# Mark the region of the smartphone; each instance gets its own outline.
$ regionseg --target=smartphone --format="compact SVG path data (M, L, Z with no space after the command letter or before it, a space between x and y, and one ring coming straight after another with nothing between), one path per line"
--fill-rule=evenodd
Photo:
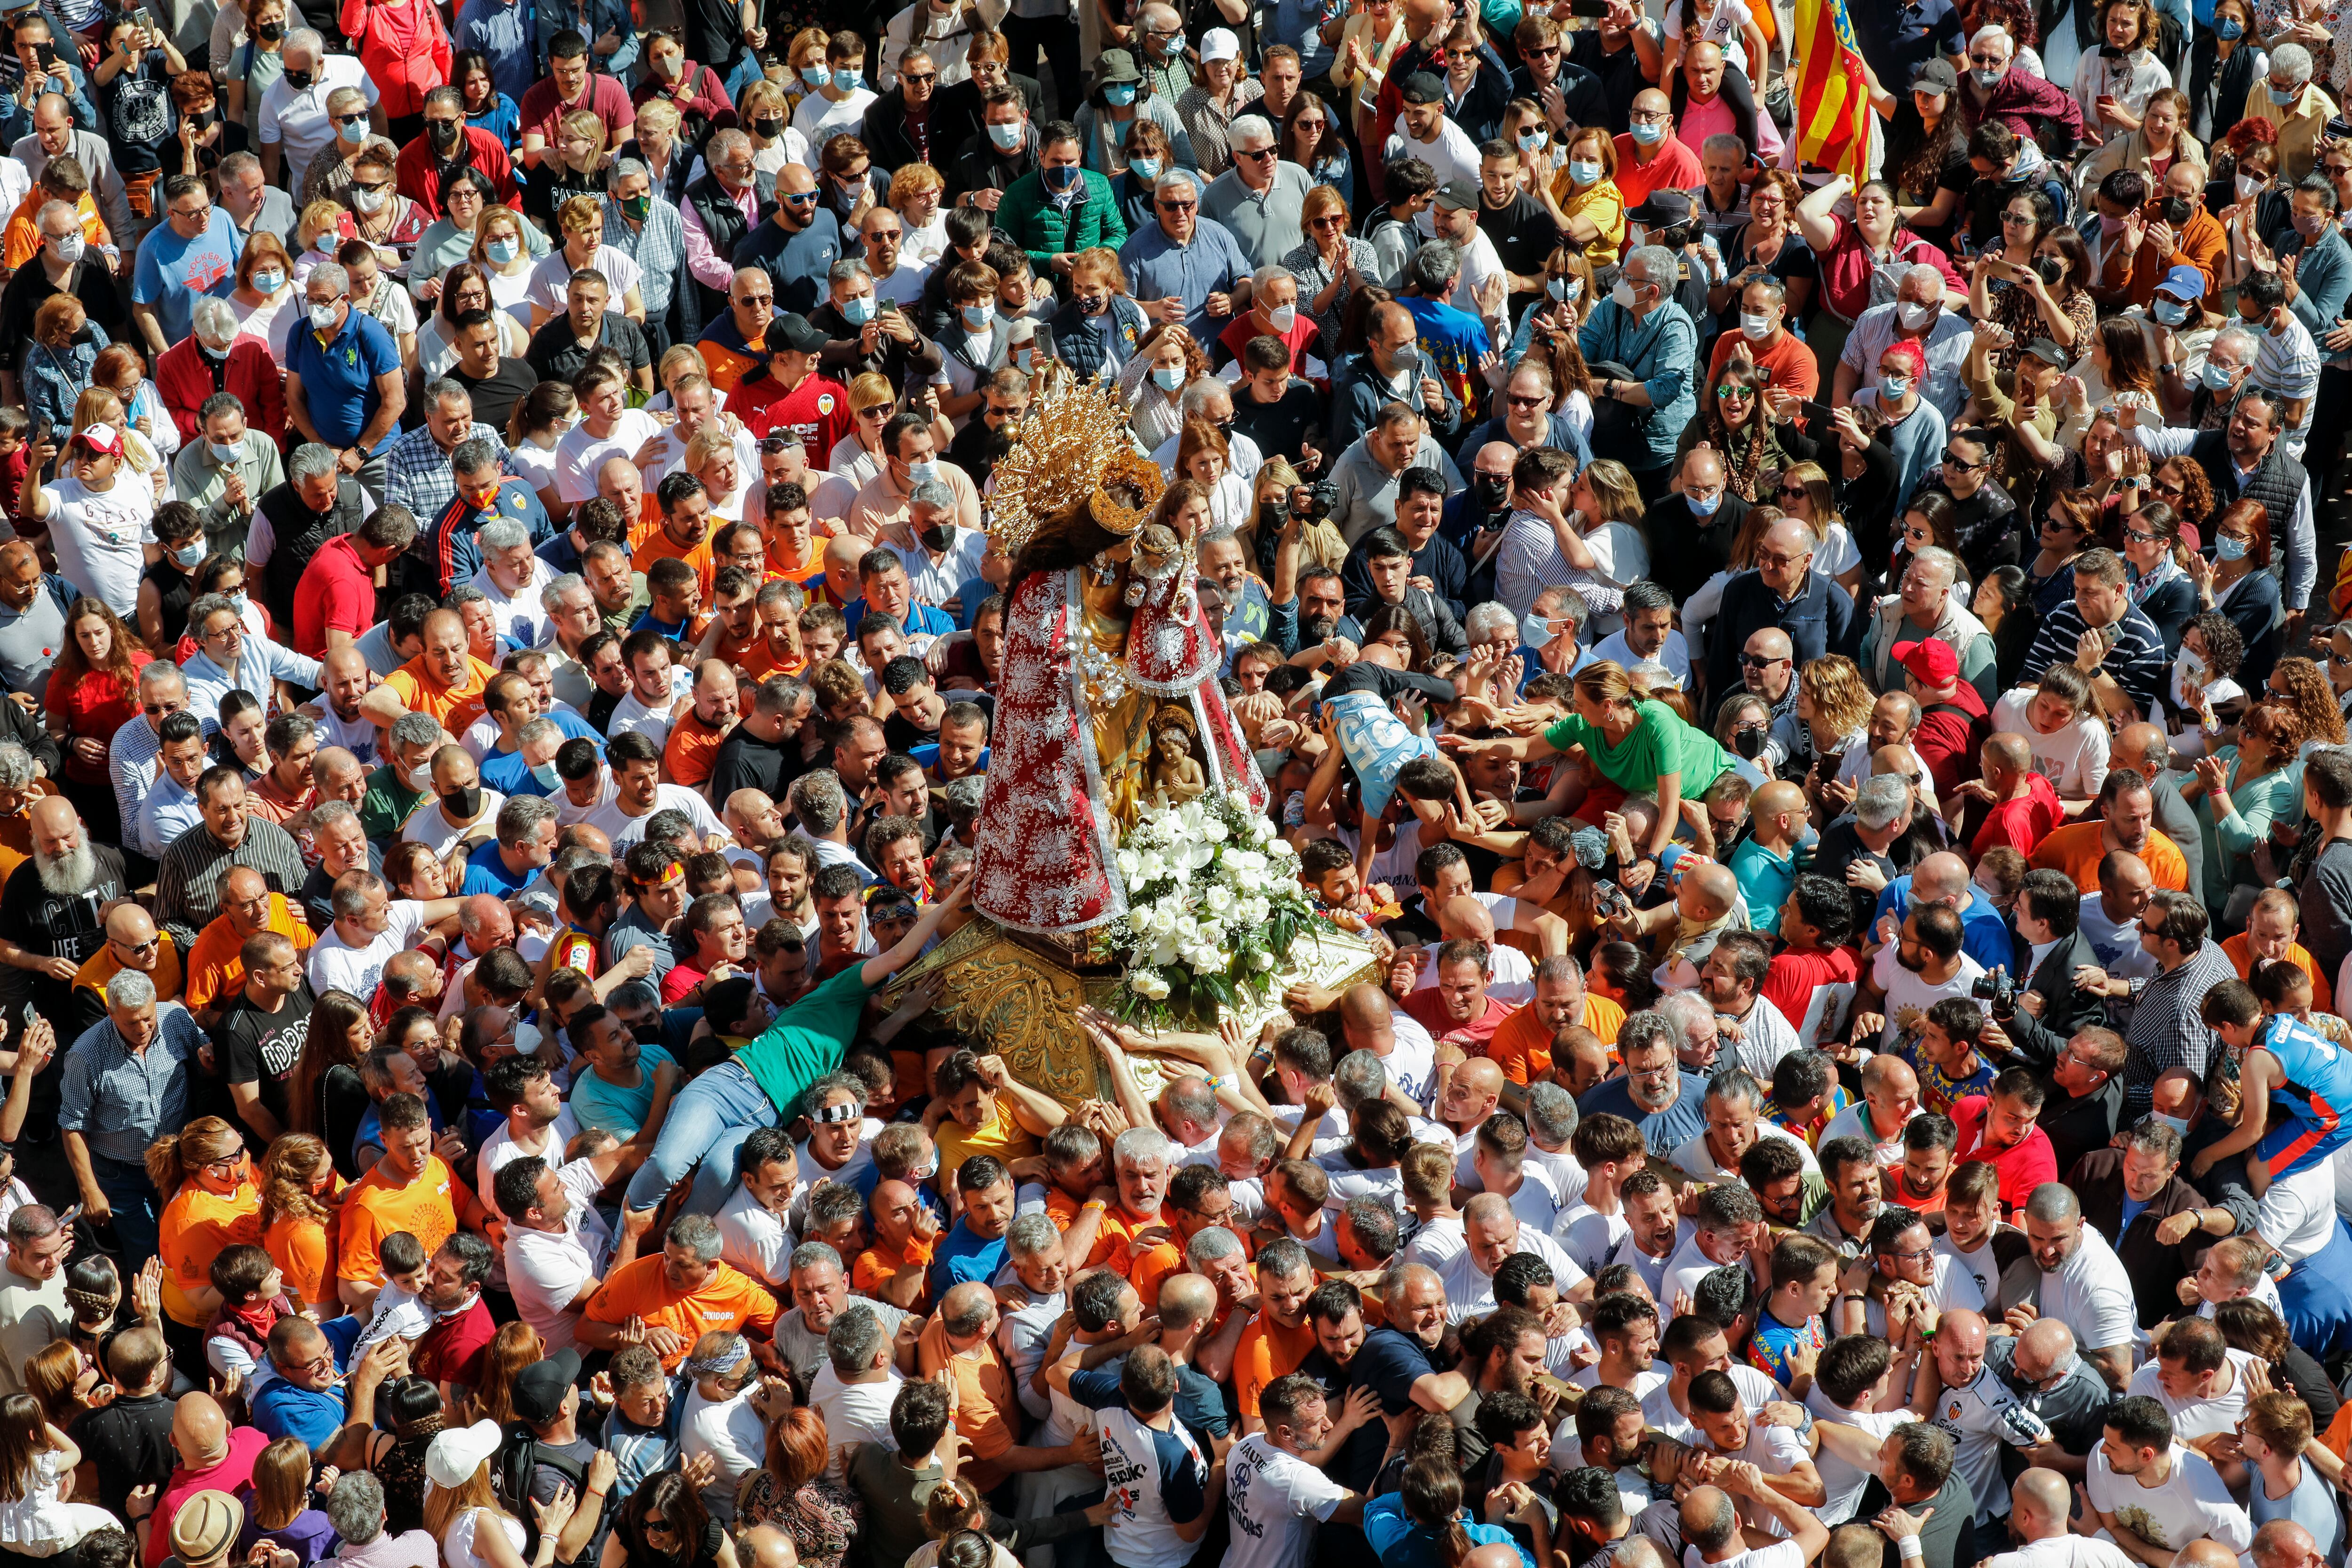
M37 58L45 72L54 72L58 56L54 43L44 41L35 45Z
M69 1226L82 1215L83 1205L77 1204L56 1215L57 1225L61 1228Z
M1800 416L1809 422L1816 421L1826 424L1833 420L1833 412L1828 405L1813 401L1807 400L1799 402Z
M1606 0L1570 0L1570 14L1572 17L1594 19L1606 18L1610 9Z

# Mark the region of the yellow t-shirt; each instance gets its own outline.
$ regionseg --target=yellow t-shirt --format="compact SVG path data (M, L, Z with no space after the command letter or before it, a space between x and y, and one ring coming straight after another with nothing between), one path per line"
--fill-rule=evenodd
M1625 203L1614 182L1605 178L1580 192L1576 190L1563 163L1554 183L1554 195L1565 217L1585 217L1600 230L1599 237L1582 252L1595 269L1616 261L1625 235Z
M996 1098L991 1121L980 1130L968 1130L951 1118L941 1121L936 1140L939 1163L938 1180L942 1187L953 1180L955 1173L964 1161L975 1154L988 1154L1003 1163L1037 1153L1041 1145L1014 1118L1007 1100L1001 1094Z

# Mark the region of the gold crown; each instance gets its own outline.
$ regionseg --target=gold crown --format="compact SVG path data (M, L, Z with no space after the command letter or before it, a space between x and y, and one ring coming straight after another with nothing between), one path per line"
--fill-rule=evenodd
M1049 521L1084 505L1103 528L1124 537L1139 528L1164 489L1165 480L1156 464L1136 450L1129 427L1129 412L1114 381L1084 382L1057 365L1013 437L1013 447L994 465L989 531L1014 556Z

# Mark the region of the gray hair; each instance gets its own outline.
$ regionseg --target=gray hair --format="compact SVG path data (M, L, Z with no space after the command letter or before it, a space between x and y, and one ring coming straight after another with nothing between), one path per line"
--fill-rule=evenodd
M443 731L436 721L428 714L417 712L404 713L391 727L388 737L394 746L434 745L439 742Z
M648 164L641 159L633 157L618 158L608 172L608 190L615 186L622 179L641 176L652 179L652 173Z
M873 1370L875 1358L885 1339L878 1315L866 1303L854 1301L838 1313L825 1334L826 1353L836 1375L846 1379ZM1024 1217L1045 1218L1042 1215Z
M561 736L562 731L554 720L545 715L540 715L526 721L516 729L516 739L519 744L531 743L551 736Z
M289 57L298 50L307 48L321 58L324 53L324 41L320 32L310 27L300 27L289 32L281 41L281 58Z
M1853 810L1859 825L1874 832L1887 827L1899 818L1909 800L1909 784L1905 779L1890 774L1874 776L1863 782L1856 791Z
M2306 84L2313 79L2314 60L2309 49L2302 45L2291 42L2280 45L2269 53L2270 76Z
M1427 294L1442 293L1451 289L1461 269L1459 249L1449 240L1432 240L1421 245L1413 254L1408 267L1408 277L1411 283Z
M464 475L496 468L499 463L496 450L488 437L470 437L457 444L450 455L450 469L453 474Z
M194 333L201 339L218 341L234 340L239 324L227 300L205 295L197 300L192 311L192 324ZM59 203L51 205L62 207L69 218L74 210Z
M305 443L297 447L288 464L288 472L290 479L298 482L321 477L335 470L339 463L336 452L320 443ZM215 300L208 302L226 306L226 301Z
M1644 1010L1629 1015L1619 1028L1617 1044L1621 1061L1633 1050L1644 1050L1662 1045L1672 1051L1676 1046L1676 1029L1672 1021L1656 1010Z
M34 760L24 746L16 742L0 742L0 789L15 791L27 788L37 776Z
M712 167L733 153L752 150L749 134L740 130L730 128L714 132L705 147L705 159Z
M1290 279L1295 280L1296 276L1286 267L1279 264L1271 264L1256 268L1252 275L1253 290L1262 289L1279 279Z
M1720 1100L1728 1104L1744 1102L1760 1108L1765 1101L1765 1091L1756 1079L1745 1069L1735 1066L1717 1071L1708 1081L1705 1097L1709 1100ZM1695 993L1675 993L1668 1000Z
M530 544L529 526L520 520L500 516L486 520L477 531L477 547L485 554L492 551L502 551Z
M818 770L803 775L792 785L790 795L793 808L813 833L830 832L841 824L845 809L845 795L839 778L829 770Z
M2260 341L2256 333L2234 319L2231 323L2221 329L2208 347L2209 360L2212 352L2226 345L2236 351L2236 359L2241 368L2251 368L2259 353Z
M337 298L348 296L351 289L349 276L342 265L331 262L323 262L315 266L308 274L305 282L306 298L309 284L314 282L326 283Z
M1667 1019L1674 1026L1678 1048L1690 1045L1692 1029L1703 1019L1711 1020L1714 1016L1713 1004L1696 991L1668 992L1654 1004L1654 1009Z
M703 1263L717 1262L722 1252L722 1240L717 1225L710 1215L690 1213L679 1215L669 1227L666 1239L667 1244L684 1246L691 1249Z
M1119 1133L1113 1143L1111 1150L1114 1167L1122 1163L1139 1163L1153 1162L1171 1163L1175 1155L1172 1142L1165 1135L1151 1128L1132 1128Z
M175 665L167 660L154 660L142 669L139 679L139 685L143 691L151 681L160 689L167 683L178 683L184 691L185 682L183 671Z
M1540 1133L1543 1142L1556 1148L1565 1145L1572 1135L1580 1119L1576 1102L1567 1090L1556 1083L1546 1081L1530 1086L1526 1102L1528 1121L1531 1133Z
M1276 134L1271 121L1263 115L1252 113L1236 117L1229 124L1227 132L1228 145L1238 151L1244 143L1274 145Z
M333 917L338 920L353 918L364 910L370 893L387 889L382 878L372 872L355 869L337 880L331 891L330 902Z
M503 846L513 847L533 838L541 824L553 820L557 813L555 803L544 796L522 795L508 798L497 813L495 829L497 841Z
M1738 135L1730 133L1717 133L1706 136L1703 141L1700 150L1702 155L1708 153L1731 154L1744 159L1747 153L1746 142Z
M1948 586L1958 580L1961 571L1959 560L1951 551L1937 545L1925 545L1915 552L1912 558L1913 563L1932 567L1941 573L1944 584Z
M428 407L437 410L444 405L462 400L471 408L471 393L463 384L445 376L432 381L423 388L424 401Z
M830 1245L822 1241L804 1241L793 1249L787 1260L789 1273L795 1274L822 1266L829 1266L838 1270L844 1268L840 1254Z
M225 613L241 621L242 617L237 606L227 595L216 593L208 593L196 597L188 608L185 626L201 636L203 626L214 615Z
M2168 1165L2177 1164L2181 1157L2182 1141L2178 1131L2151 1115L2134 1124L2124 1131L2124 1147L2157 1156Z
M925 479L915 485L909 493L909 506L924 508L933 512L950 511L957 507L957 498L951 487L939 479Z
M1390 1079L1382 1058L1369 1050L1355 1050L1343 1057L1333 1071L1338 1108L1350 1115L1357 1106L1377 1100L1385 1096Z
M1932 265L1922 263L1908 268L1903 276L1899 283L1927 290L1927 300L1939 300L1944 290L1943 274Z
M585 598L593 595L582 574L575 572L559 574L541 592L541 605L552 611L572 601L575 595Z
M331 826L346 819L357 820L357 812L350 803L340 800L322 801L312 807L309 814L310 825L314 837L319 829Z
M1201 416L1213 398L1222 393L1230 397L1230 389L1221 380L1212 377L1204 377L1188 384L1180 402L1181 410L1188 419Z
M1480 644L1485 640L1481 636L1482 629L1491 627L1505 631L1516 631L1520 618L1507 605L1497 601L1487 601L1473 606L1464 618L1464 629L1472 644Z
M1007 1251L1015 1257L1030 1258L1058 1249L1061 1244L1061 1231L1049 1215L1040 1210L1017 1215L1006 1232Z
M55 1210L37 1203L22 1205L12 1212L5 1225L5 1233L11 1247L19 1247L54 1234L61 1227Z
M2002 44L2010 58L2014 58L2016 52L2015 40L2006 29L1997 25L1989 24L1977 31L1969 40L1971 45L1996 40Z
M1243 1253L1242 1244L1233 1231L1225 1226L1208 1226L1194 1235L1185 1248L1186 1260L1194 1265L1238 1256Z
M364 1547L383 1533L386 1514L384 1493L381 1481L370 1471L357 1470L340 1473L323 1509L341 1542Z
M1643 268L1644 285L1659 287L1663 292L1671 293L1676 280L1678 263L1675 251L1660 245L1644 245L1634 249L1624 258L1626 263L1639 262Z
M132 1010L156 1002L156 994L152 980L138 970L123 969L110 980L107 990L107 1004L110 1012Z
M1188 171L1179 168L1170 170L1158 176L1153 186L1155 197L1180 185L1197 194L1199 188L1197 175Z
M835 262L828 272L828 283L847 283L861 278L871 279L871 268L862 260L850 257Z

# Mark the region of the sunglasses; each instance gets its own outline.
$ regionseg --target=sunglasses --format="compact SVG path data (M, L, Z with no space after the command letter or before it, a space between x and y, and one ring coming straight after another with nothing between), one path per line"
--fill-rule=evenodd
M1780 658L1770 658L1742 652L1738 657L1738 662L1745 668L1762 669L1785 661Z
M1810 491L1802 485L1784 485L1776 488L1774 493L1777 498L1784 500L1810 500Z
M1511 395L1507 399L1509 405L1515 407L1535 408L1543 406L1548 400L1542 395Z

